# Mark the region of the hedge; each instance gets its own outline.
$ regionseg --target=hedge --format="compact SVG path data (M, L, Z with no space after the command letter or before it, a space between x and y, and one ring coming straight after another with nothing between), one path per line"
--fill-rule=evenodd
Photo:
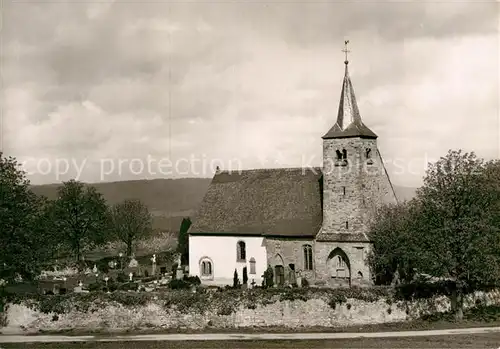
M11 295L8 302L15 303L23 303L44 313L54 313L58 314L67 313L73 310L87 312L102 308L105 304L116 303L128 307L141 306L153 301L162 303L165 308L174 308L184 313L194 312L214 312L221 315L228 315L235 311L239 306L251 309L280 301L280 302L298 300L305 301L316 298L321 298L333 308L338 304L342 304L349 298L359 299L369 302L377 301L382 298L392 298L392 290L388 288L375 288L307 289L266 289L258 288L243 291L239 289L221 289L215 292L205 288L198 288L196 292L184 289L172 289L166 292L131 292L117 291L110 293L99 291L87 293L73 293L61 295L40 295L27 297L18 297Z

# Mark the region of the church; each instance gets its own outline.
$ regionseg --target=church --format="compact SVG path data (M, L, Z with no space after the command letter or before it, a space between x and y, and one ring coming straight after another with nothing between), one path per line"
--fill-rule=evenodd
M244 270L248 277L248 284L262 285L264 271L270 266L273 270L275 285L283 286L295 283L298 277L312 285L331 286L370 285L372 280L367 259L371 246L368 230L375 209L383 204L396 203L397 199L377 145L377 135L362 122L348 70L348 61L346 56L345 69L336 123L323 136L323 164L321 168L281 168L229 171L217 170L199 207L189 231L189 274L200 278L203 284L214 285L232 285L235 269L241 283Z

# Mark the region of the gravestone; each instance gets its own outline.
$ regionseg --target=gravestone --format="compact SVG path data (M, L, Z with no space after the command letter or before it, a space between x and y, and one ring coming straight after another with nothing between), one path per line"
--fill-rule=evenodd
M154 276L156 273L156 256L154 253L151 259L152 263L152 270L151 274Z
M300 269L297 273L296 280L297 287L301 288L302 286L302 272Z
M179 253L176 253L175 257L177 266L175 278L178 279L183 279L184 275L184 270L182 266L181 260L181 256L183 256Z
M400 283L400 277L398 269L397 269L395 273L394 274L393 279L391 283L391 286L394 287L399 285Z
M74 292L76 293L80 293L84 292L83 288L83 284L80 280L77 287L76 285L74 288Z
M178 267L176 271L176 279L183 279L184 275L184 271L182 267Z
M182 263L181 260L181 256L183 256L179 253L178 253L175 255L176 259L176 263L178 266L179 267L180 267Z
M129 263L128 267L131 268L138 268L139 264L137 260L133 257L132 258Z

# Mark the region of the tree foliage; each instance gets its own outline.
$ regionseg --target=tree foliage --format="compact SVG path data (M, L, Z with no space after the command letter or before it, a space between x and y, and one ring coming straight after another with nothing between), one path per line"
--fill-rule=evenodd
M39 273L43 263L50 257L52 239L47 233L47 202L45 198L36 196L30 189L25 172L20 169L20 164L13 158L4 156L0 152L0 279L13 280L17 274L26 279L31 279Z
M246 265L243 269L243 276L242 274L243 281L243 285L247 285L248 281L248 274Z
M238 274L237 269L234 270L233 279L233 288L237 288L241 286L241 285Z
M411 202L407 203L393 204L381 207L377 210L374 222L375 222L371 229L371 238L373 242L372 251L368 258L374 275L376 284L388 285L395 281L396 273L399 277L399 281L411 281L414 275L414 254L419 252L415 251L416 246L413 240L415 236L412 232L412 218L415 213L415 205Z
M126 244L127 248L127 256L131 256L133 251L133 245L139 240L151 235L152 231L152 216L147 207L140 200L130 199L117 204L112 207L112 228L114 233L117 238Z
M83 252L96 246L101 245L108 241L110 230L110 218L108 206L101 194L97 192L95 188L90 186L85 187L83 183L72 180L64 183L59 190L59 197L53 202L52 211L53 228L63 245L71 251L75 257L77 262L80 262Z
M411 202L383 209L371 230L371 237L374 243L373 254L370 258L370 262L376 276L380 280L385 279L397 269L407 282L412 279L415 271L420 275L424 274L451 281L453 285L452 303L458 319L463 315L463 294L469 291L483 289L498 284L500 277L500 234L499 229L500 175L498 162L485 163L473 153L464 153L460 151L449 151L447 155L428 167L423 186L417 191L416 196Z
M178 237L178 241L177 252L181 253L181 260L183 264L188 264L189 260L189 240L188 231L192 223L189 217L187 217L182 220Z

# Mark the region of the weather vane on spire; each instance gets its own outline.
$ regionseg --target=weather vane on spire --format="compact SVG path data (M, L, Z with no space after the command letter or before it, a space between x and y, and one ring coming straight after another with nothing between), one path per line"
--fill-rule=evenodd
M341 51L345 53L345 60L344 62L347 66L348 62L348 53L351 51L347 49L347 45L349 44L349 40L345 40L345 48Z

